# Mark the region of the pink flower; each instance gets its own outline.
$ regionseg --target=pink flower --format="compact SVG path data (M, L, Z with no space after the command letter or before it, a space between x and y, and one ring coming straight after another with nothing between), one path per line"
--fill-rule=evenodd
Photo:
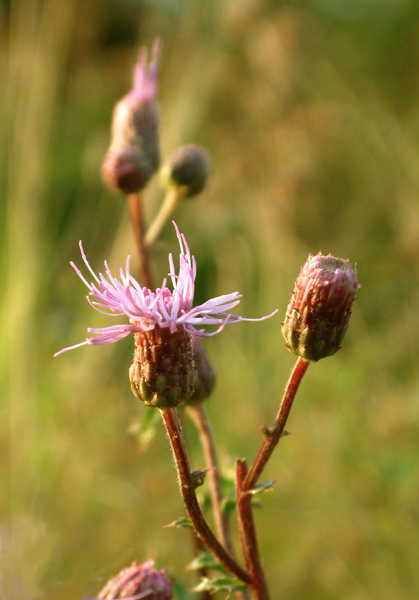
M97 337L88 338L83 342L56 352L56 356L66 351L86 344L99 345L116 342L132 333L149 331L158 326L162 329L166 328L173 333L182 328L189 334L202 338L212 336L222 331L228 322L251 321L261 321L273 316L277 311L258 319L247 319L227 312L239 304L242 295L236 292L213 298L193 308L196 271L196 262L190 251L184 236L173 221L181 249L179 274L176 276L172 254L169 255L170 271L168 275L172 282L173 292L166 285L167 279L163 280L162 286L154 292L140 285L129 272L129 256L124 271L120 269L120 280L114 277L105 261L106 276L101 273L97 276L89 265L81 243L80 248L83 260L94 279L92 283L88 282L74 263L70 263L89 291L87 298L92 307L99 312L112 316L125 315L129 320L129 324L121 324L97 329L89 328L87 332L97 334ZM210 332L206 330L206 326L217 326L216 330Z
M161 46L160 40L156 38L152 49L150 62L148 65L148 53L145 47L141 48L138 61L134 68L133 87L116 105L113 111L111 133L111 143L102 166L102 175L105 183L111 190L128 194L137 192L145 187L158 168L160 163L159 136L158 131L158 114L156 98L158 83L158 63Z
M153 569L154 561L149 561L140 565L135 562L121 571L105 585L99 593L98 599L107 600L116 600L125 598L127 600L171 600L173 597L173 583L167 576L165 570L159 571Z
M157 37L154 41L151 53L150 62L148 66L148 53L145 47L140 48L138 61L135 66L133 80L133 89L128 93L140 103L147 104L155 101L158 83L158 65L161 48L161 40Z

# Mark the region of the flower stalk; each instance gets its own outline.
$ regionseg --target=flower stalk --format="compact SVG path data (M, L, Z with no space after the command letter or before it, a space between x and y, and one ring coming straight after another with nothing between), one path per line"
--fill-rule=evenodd
M254 488L262 473L262 472L284 432L284 429L298 389L302 379L310 363L303 358L299 357L290 376L277 414L273 424L270 428L263 427L262 430L265 437L260 450L250 470L246 476L242 488L244 493L248 492Z
M217 532L222 544L231 555L234 556L234 552L229 523L229 518L227 514L223 514L222 507L223 496L222 495L220 475L218 460L215 442L210 423L204 407L202 403L198 403L188 406L188 414L194 423L199 434L205 457L208 475L214 520Z
M254 580L253 576L241 567L216 538L204 517L197 499L188 456L184 440L181 424L176 409L162 409L161 413L171 445L178 474L180 491L184 501L185 506L197 533L206 545L214 554L225 568L232 573L237 576L240 580L249 585L253 584Z
M144 250L147 254L155 244L167 223L184 197L186 192L181 189L177 188L169 188L166 193L164 200L156 216L152 222L145 235L144 242Z
M244 484L246 476L248 472L247 464L245 459L241 459L236 462L236 490L237 512L239 530L243 553L246 568L254 576L254 584L251 589L251 593L253 600L269 600L270 597L266 581L261 562L256 533L251 502L251 495L249 491L244 490Z
M145 230L143 205L141 192L134 193L128 195L128 205L131 224L134 236L137 253L137 257L139 269L139 277L142 285L153 290L153 279L151 269L151 256L148 248L145 242Z

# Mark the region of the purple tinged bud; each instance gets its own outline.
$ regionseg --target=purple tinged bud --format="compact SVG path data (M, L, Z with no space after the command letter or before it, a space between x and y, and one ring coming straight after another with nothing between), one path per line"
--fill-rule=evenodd
M285 319L281 326L287 348L292 352L307 360L316 361L333 354L339 350L347 329L356 292L360 286L357 279L357 271L345 260L328 255L324 256L320 252L315 256L309 255L308 259L296 281L292 296L288 306Z
M154 42L149 65L147 61L147 52L145 48L141 49L138 61L134 70L133 89L121 99L115 107L112 119L111 144L102 166L102 175L105 183L110 189L127 194L137 192L145 187L154 172L158 169L160 162L158 127L158 117L156 97L157 91L157 77L158 63L161 46L160 39Z
M147 406L162 409L175 407L182 402L189 399L193 393L196 373L190 334L182 328L174 332L169 329L156 326L151 330L135 333L135 345L134 358L129 371L131 388L135 396Z
M128 567L119 572L115 577L109 580L99 593L98 598L104 600L129 599L134 600L172 600L173 596L173 583L167 576L165 570L159 571L153 569L154 561L149 561L141 565L134 562Z
M205 148L198 145L190 144L179 147L167 160L162 169L162 179L167 187L172 187L177 188L184 197L191 197L201 192L205 187L209 173L209 155Z

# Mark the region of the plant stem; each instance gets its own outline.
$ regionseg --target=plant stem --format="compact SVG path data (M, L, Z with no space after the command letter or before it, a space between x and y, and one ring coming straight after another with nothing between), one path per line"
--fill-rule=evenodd
M215 525L220 539L223 545L232 556L234 556L234 550L230 532L228 516L222 512L222 503L223 499L222 495L220 475L215 443L210 424L203 403L199 402L188 406L188 414L192 419L198 431L203 449L208 469L208 474Z
M260 558L254 521L251 502L251 495L249 491L243 491L243 486L248 470L245 458L241 459L236 462L236 488L237 510L239 529L246 569L254 576L254 583L251 589L252 598L256 600L269 600L270 597Z
M309 365L309 361L299 357L296 363L289 379L275 420L271 428L264 431L265 438L261 448L250 470L245 479L243 486L243 492L247 492L253 488L257 482L265 466L282 435L299 385Z
M245 583L252 585L254 581L253 577L238 564L232 556L228 553L215 536L210 528L203 515L200 506L196 497L195 488L193 483L189 460L177 411L178 410L174 409L162 409L161 413L164 421L171 445L178 474L180 490L187 510L196 531L206 545L214 554L223 566Z
M129 212L136 245L139 268L139 274L142 285L148 288L153 289L150 260L150 254L148 249L145 244L144 235L144 221L141 192L133 193L128 195Z
M174 188L169 188L158 213L149 227L145 236L144 245L148 252L155 243L167 222L184 196L184 193Z

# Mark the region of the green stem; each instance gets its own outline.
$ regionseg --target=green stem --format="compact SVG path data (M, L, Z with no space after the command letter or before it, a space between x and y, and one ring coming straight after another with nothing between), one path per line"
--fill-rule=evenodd
M167 192L159 211L147 231L144 242L144 247L149 251L153 246L157 240L167 222L174 212L184 195L180 190L171 187Z

